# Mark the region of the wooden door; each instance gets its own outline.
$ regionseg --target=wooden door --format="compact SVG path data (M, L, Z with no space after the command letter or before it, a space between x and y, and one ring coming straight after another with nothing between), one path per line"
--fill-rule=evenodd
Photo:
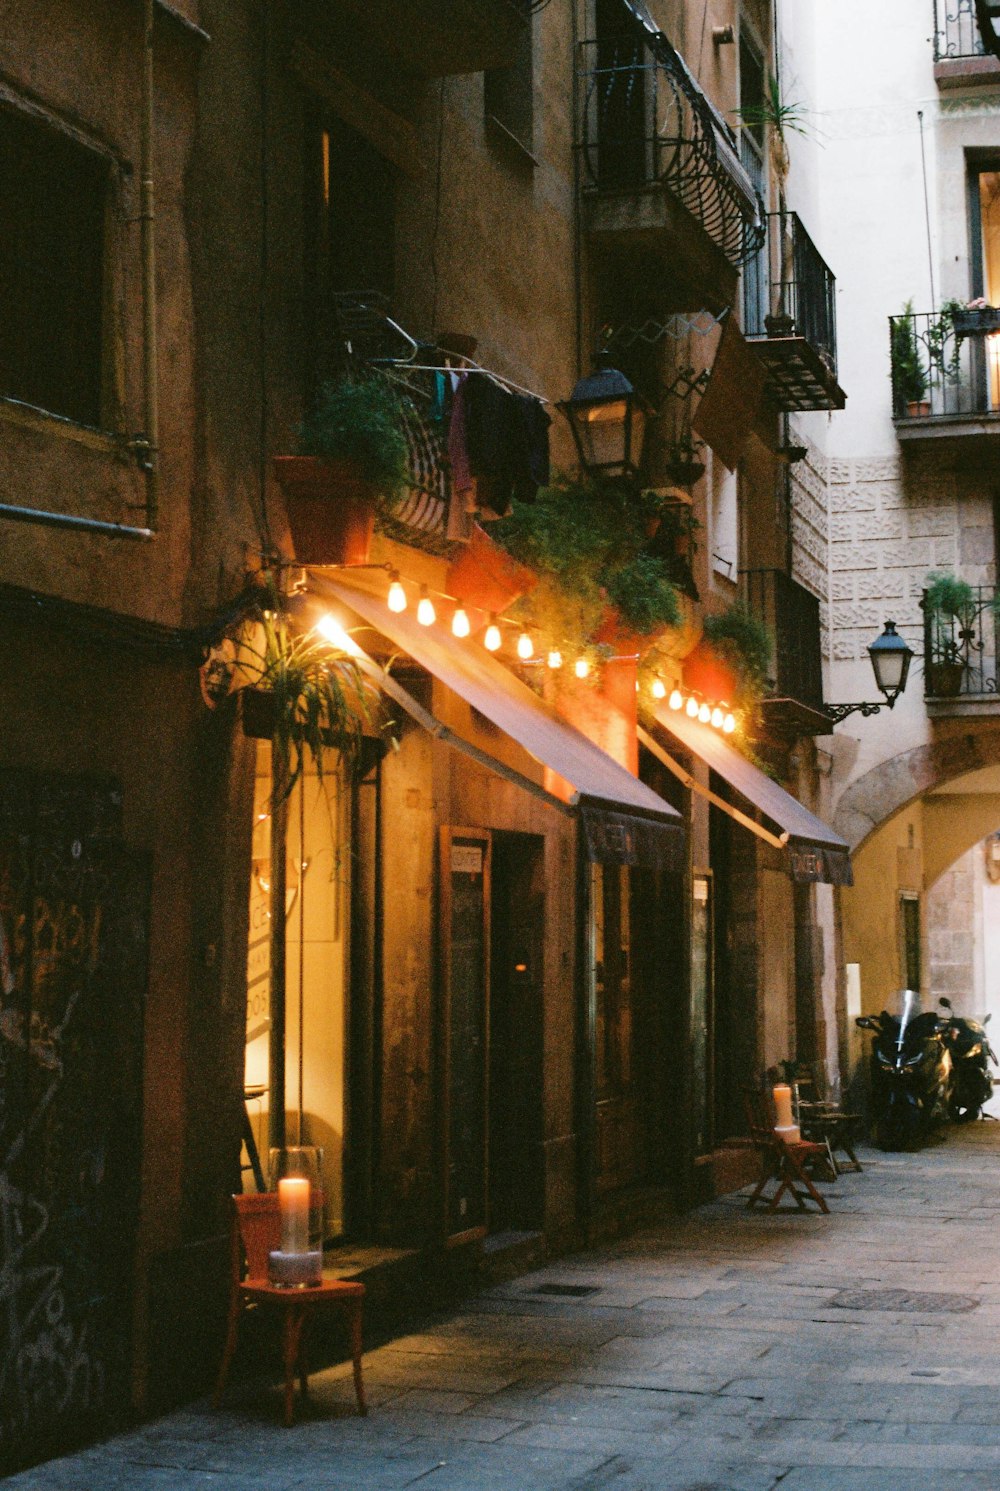
M488 1227L488 1164L489 1142L488 1099L490 998L490 932L491 838L487 831L443 827L440 832L442 1098L441 1113L445 1237L453 1244L484 1235Z

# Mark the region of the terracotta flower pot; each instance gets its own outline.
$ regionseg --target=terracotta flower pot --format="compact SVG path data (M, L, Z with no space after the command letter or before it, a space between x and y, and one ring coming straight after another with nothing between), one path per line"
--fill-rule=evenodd
M282 488L296 559L300 564L353 566L366 564L369 558L376 514L376 491L372 484L361 477L352 463L309 456L281 456L273 458L274 475Z
M615 606L609 604L605 609L599 626L593 635L593 642L611 647L616 656L625 657L640 655L651 647L657 639L659 632L644 634L629 627Z
M931 405L929 400L909 400L906 405L907 418L925 418L930 416L931 410Z
M709 703L725 702L732 703L738 687L735 671L703 641L698 643L684 661L683 670L684 682L687 689L698 694Z
M489 537L479 524L473 524L472 537L459 556L449 567L446 584L449 593L459 599L464 605L499 614L538 585L538 577L533 571L513 558Z
M960 661L939 661L928 664L926 672L927 692L932 697L954 698L960 694L966 665Z

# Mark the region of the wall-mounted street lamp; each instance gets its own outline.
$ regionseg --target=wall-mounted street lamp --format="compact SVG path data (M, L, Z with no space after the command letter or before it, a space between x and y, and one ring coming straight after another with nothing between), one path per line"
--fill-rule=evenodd
M894 621L887 620L883 631L868 648L877 687L884 696L883 701L872 701L841 704L824 704L824 711L837 724L856 711L866 717L876 714L886 707L891 709L905 688L913 651L897 633Z
M976 16L980 33L987 52L1000 58L1000 0L976 0Z
M641 462L648 406L625 376L614 368L603 368L576 383L569 399L557 405L570 424L581 466L590 474L611 477L637 477Z

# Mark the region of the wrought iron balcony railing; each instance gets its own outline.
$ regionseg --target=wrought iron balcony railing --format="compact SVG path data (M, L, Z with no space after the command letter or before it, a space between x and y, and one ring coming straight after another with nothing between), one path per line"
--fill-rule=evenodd
M823 696L820 608L818 598L785 573L775 569L754 569L743 572L747 609L770 630L775 644L769 690L774 701L789 701L821 715L824 707Z
M998 693L998 655L1000 647L1000 591L993 586L971 586L969 603L958 608L959 615L948 615L933 611L924 603L924 692L926 698L935 700L964 697L995 698Z
M762 202L739 158L733 132L699 87L684 62L663 33L654 30L636 13L634 27L611 39L582 42L579 77L581 90L579 143L584 190L593 193L634 191L660 185L690 213L733 266L738 266L758 250L764 235Z
M904 314L890 317L890 341L893 413L899 429L926 420L959 422L1000 416L1000 313L954 313L947 309L940 312Z
M836 281L795 212L768 213L766 244L758 256L755 272L744 274L744 315L746 336L754 341L768 368L769 391L782 409L795 410L842 408L846 399L837 384Z
M984 57L986 53L977 22L975 0L934 0L935 22L935 61L944 61Z

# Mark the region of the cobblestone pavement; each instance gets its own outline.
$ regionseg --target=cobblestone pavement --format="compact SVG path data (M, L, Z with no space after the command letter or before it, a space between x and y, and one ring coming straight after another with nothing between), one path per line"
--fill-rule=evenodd
M996 1491L1000 1486L1000 1124L981 1123L918 1155L865 1154L865 1174L843 1176L829 1189L832 1215L748 1214L739 1196L714 1203L675 1223L605 1248L578 1254L497 1288L366 1355L365 1370L372 1408L367 1421L354 1417L349 1368L317 1374L307 1415L291 1431L280 1428L277 1391L264 1385L235 1392L222 1413L197 1405L86 1452L9 1479L4 1491L375 1491L415 1486L426 1491L764 1491L781 1484L782 1491ZM578 1293L545 1292L550 1285L572 1286Z

